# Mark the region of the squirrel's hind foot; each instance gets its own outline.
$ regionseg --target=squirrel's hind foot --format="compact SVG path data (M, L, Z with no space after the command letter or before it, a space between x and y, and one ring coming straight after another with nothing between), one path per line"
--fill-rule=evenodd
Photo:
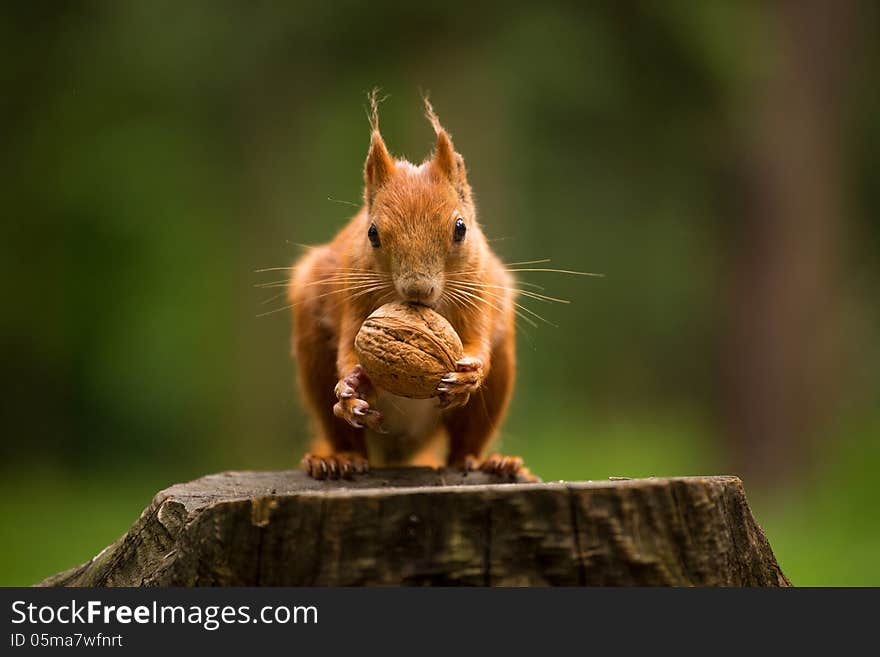
M302 467L309 476L317 480L332 479L352 479L354 475L368 472L369 468L367 459L355 452L336 452L326 455L321 455L310 453L305 454L301 462Z
M464 467L465 471L480 471L490 474L504 476L521 483L540 483L542 480L531 472L524 464L522 458L518 456L504 456L498 453L494 453L481 460L473 456L468 456L465 460Z

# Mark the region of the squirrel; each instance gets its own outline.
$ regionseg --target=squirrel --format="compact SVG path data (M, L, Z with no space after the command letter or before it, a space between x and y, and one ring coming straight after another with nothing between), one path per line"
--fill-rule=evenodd
M496 454L480 459L506 413L515 380L515 294L512 276L491 249L479 225L464 162L428 99L424 98L425 114L437 137L432 155L418 165L391 156L379 130L377 92L370 94L370 143L364 169L363 205L331 242L310 248L293 267L287 290L293 316L292 352L297 365L299 389L318 436L301 465L313 478L349 478L374 466L411 465L449 466L467 471L477 469L522 480L535 480L520 458ZM465 354L438 384L437 396L428 400L400 398L373 386L354 354L354 339L363 321L378 307L393 300L427 305L447 318L461 338Z

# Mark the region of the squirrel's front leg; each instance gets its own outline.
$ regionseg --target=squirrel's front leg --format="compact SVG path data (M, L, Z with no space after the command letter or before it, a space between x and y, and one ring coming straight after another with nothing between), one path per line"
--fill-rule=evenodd
M340 378L333 391L338 401L333 408L334 415L356 428L368 427L373 430L382 433L381 418L381 412L371 408L367 399L373 392L370 381L357 359L353 346L354 336L346 333L341 336L338 351L337 367Z
M334 391L337 401L333 408L334 415L355 429L362 429L366 426L378 432L382 432L380 412L370 408L367 397L372 394L372 387L363 369L358 363L353 348L353 340L340 340L337 363L340 378L335 386ZM311 477L321 479L351 478L354 474L366 472L369 468L364 449L353 451L339 451L339 445L334 443L334 450L329 453L307 453L302 460L302 466Z

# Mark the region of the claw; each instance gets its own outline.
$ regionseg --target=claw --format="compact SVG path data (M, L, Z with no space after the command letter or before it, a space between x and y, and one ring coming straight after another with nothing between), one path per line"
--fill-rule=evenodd
M388 432L383 428L381 423L382 417L381 413L372 409L368 409L364 415L364 423L372 430L378 433L384 434Z
M464 466L465 472L479 470L488 474L502 475L521 483L532 483L541 482L540 478L532 474L524 464L522 458L518 456L505 456L495 453L490 455L481 461L472 455L465 457Z
M371 385L361 366L357 364L350 373L341 379L335 387L334 391L338 401L333 408L334 415L345 421L354 428L362 429L366 426L379 433L385 433L381 426L381 414L371 408L365 398L370 389Z
M436 390L440 399L438 406L442 409L453 408L463 406L468 403L471 395L479 389L482 379L483 362L479 359L474 357L465 357L456 362L456 371L447 373L442 377Z
M302 467L308 475L317 480L334 479L352 479L354 474L360 474L368 471L368 464L365 458L359 454L347 452L341 452L323 456L307 453L302 460Z

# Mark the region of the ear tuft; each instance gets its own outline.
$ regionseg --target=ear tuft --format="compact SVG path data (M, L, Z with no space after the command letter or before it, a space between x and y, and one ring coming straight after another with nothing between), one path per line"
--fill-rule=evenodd
M425 106L425 113L426 117L431 124L436 134L436 142L433 160L436 169L451 181L456 183L459 176L457 169L457 159L454 147L450 136L442 126L426 93L422 98Z
M369 100L368 118L371 129L371 139L370 146L364 169L365 185L365 198L369 205L378 190L392 175L395 169L394 161L386 146L379 130L378 105L383 99L378 98L378 88L374 88L368 96Z
M444 130L442 127L430 101L427 92L423 96L423 102L425 106L425 113L426 117L431 124L436 134L438 134Z
M379 95L380 90L379 87L374 87L368 95L369 106L367 111L371 132L379 132L379 124L378 105L387 99L387 95L380 98Z

